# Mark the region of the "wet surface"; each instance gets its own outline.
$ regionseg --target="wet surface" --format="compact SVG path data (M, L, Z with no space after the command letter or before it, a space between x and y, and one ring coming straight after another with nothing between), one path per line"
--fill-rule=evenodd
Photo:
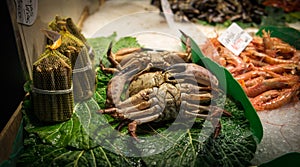
M275 158L290 152L300 152L300 131L299 133L300 125L300 102L295 103L291 103L284 106L278 109L273 110L269 111L263 111L257 112L260 118L263 126L263 132L264 130L263 138L261 142L258 146L255 157L252 162L255 164L259 164L270 161Z

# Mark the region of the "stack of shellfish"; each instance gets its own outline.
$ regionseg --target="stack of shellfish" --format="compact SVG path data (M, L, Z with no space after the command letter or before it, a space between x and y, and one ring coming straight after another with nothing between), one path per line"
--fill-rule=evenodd
M299 64L300 56L300 51L277 37L271 37L270 32L263 31L262 37L258 36L254 36L253 40L248 44L244 51L238 56L235 55L221 44L217 39L218 37L209 38L208 42L202 46L203 51L205 55L209 55L207 49L208 45L212 45L216 48L218 56L209 57L227 69L240 84L249 98L252 104L257 111L277 109L288 103L299 100L300 84L300 62Z

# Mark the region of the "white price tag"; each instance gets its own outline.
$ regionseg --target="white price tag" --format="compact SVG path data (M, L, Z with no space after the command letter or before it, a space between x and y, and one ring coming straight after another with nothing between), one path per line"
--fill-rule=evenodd
M235 23L233 23L218 37L218 41L222 44L228 49L236 55L238 56L252 40L252 37L240 27Z
M32 25L36 19L38 10L38 0L15 0L17 8L17 22L20 23L27 25Z

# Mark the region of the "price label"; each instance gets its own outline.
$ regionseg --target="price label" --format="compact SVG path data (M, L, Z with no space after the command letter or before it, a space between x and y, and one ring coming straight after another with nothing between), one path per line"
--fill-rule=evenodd
M23 24L28 25L32 25L36 19L37 18L38 6L38 0L15 0L17 9L17 22Z
M235 23L233 23L218 37L218 41L222 44L228 49L236 55L238 56L252 40L252 37L240 27Z

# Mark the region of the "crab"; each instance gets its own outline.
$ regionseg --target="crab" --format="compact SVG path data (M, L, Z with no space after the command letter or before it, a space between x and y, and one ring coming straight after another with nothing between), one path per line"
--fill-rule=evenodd
M128 125L128 132L134 139L138 140L136 132L138 125L153 122L161 122L170 120L174 120L179 116L183 118L198 118L210 119L215 129L214 137L218 136L221 129L221 125L218 118L224 113L230 117L230 113L212 104L212 100L220 90L218 87L218 80L211 72L203 67L191 62L191 49L188 44L185 52L173 51L161 51L161 52L145 50L138 48L123 49L115 54L111 53L111 46L107 53L108 59L115 68L107 68L100 62L101 70L108 72L114 72L114 76L108 83L107 91L106 108L98 111L99 114L108 114L115 118L122 120L117 128L119 131L123 126Z

